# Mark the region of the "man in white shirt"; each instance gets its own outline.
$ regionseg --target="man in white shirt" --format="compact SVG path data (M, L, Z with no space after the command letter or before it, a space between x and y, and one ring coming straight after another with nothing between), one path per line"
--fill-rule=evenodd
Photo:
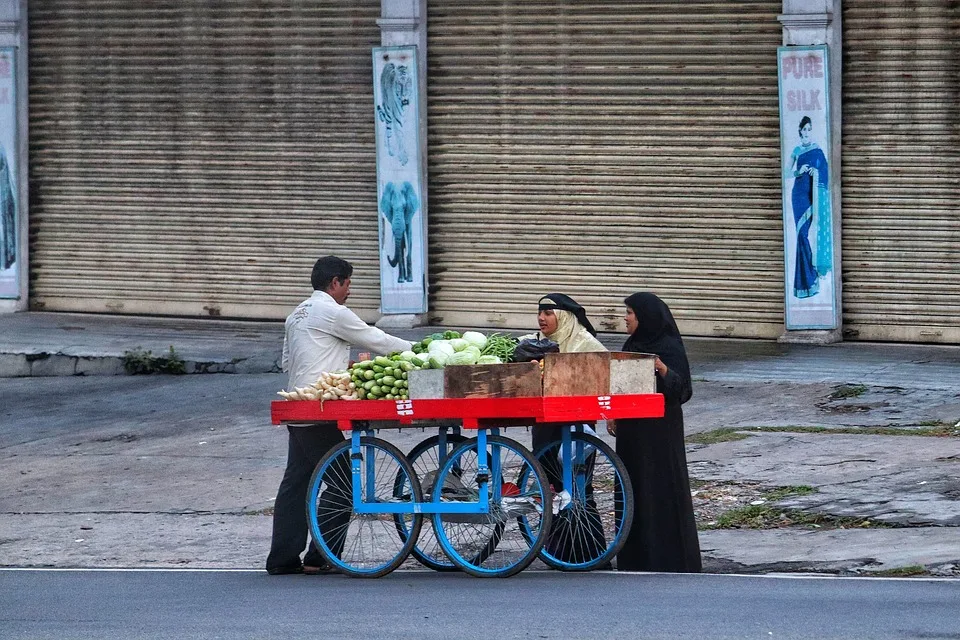
M351 343L381 355L411 349L411 343L388 334L377 328L369 326L344 305L349 295L353 268L348 262L334 256L325 256L316 262L312 274L313 295L298 306L286 319L282 363L283 370L289 372L288 389L306 386L316 381L322 372L345 370L348 366ZM300 556L307 542L308 527L305 506L309 484L316 465L325 454L345 438L334 423L326 422L305 426L288 426L289 437L287 466L279 488L274 507L272 545L265 565L271 575L298 573L324 573L329 571L320 554L311 543L301 563ZM347 522L329 523L335 529ZM351 477L347 468L345 477Z

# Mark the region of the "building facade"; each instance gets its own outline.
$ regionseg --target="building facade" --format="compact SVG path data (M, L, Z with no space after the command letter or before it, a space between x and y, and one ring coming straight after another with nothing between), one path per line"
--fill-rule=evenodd
M379 317L377 197L371 48L384 44L417 44L421 51L428 248L429 322L498 328L533 325L537 298L548 291L566 291L583 303L602 330L620 330L623 297L637 290L655 291L671 305L686 335L777 339L784 334L784 258L777 50L780 45L829 45L834 148L830 157L843 338L960 344L960 6L949 0L606 1L552 0L186 0L139 3L126 0L28 0L9 22L22 59L29 133L22 153L30 206L21 208L25 291L0 309L17 309L280 319L309 291L309 269L317 256L335 252L357 265L352 305L369 321Z

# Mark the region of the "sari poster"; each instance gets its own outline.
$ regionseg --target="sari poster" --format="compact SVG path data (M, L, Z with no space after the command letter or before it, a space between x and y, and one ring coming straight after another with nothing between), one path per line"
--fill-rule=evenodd
M791 46L778 48L779 105L780 113L785 271L785 323L788 330L817 329L834 329L838 327L837 300L835 288L834 241L830 175L831 142L829 113L828 56L827 45L805 47Z
M424 313L427 306L425 276L424 216L422 212L421 165L419 137L420 119L418 97L416 46L380 47L373 49L373 70L377 164L377 189L381 299L381 314Z
M17 132L17 103L15 94L16 80L15 58L16 48L0 48L0 298L20 298L18 248L20 244L18 206Z

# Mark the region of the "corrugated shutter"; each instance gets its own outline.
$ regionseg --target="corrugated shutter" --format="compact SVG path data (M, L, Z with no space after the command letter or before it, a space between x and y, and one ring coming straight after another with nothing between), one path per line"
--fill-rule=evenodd
M532 324L539 295L556 289L570 294L586 305L598 327L622 330L622 298L638 289L658 292L672 307L685 332L693 334L776 337L783 331L783 267L776 50L781 41L780 2L519 0L463 3L430 0L428 30L431 317L446 324L523 326Z
M860 339L960 343L960 4L951 0L844 0L843 160L842 164L844 319L848 337Z
M31 305L33 309L281 318L311 291L308 274L316 258L329 252L344 256L358 266L351 306L371 317L379 305L375 159L370 48L379 44L379 0L153 0L30 0Z

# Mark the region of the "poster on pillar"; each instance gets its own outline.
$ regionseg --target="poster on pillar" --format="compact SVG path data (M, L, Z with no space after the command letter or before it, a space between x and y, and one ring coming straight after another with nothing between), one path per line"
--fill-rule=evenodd
M18 229L18 203L17 136L18 126L17 117L15 47L0 48L0 298L11 298L16 299L20 297L19 282Z
M415 46L379 47L373 49L373 69L376 139L381 298L381 314L424 313L427 309L425 278L426 247L421 178L420 129L420 113L418 97L418 72Z
M835 286L834 241L830 175L831 135L829 112L829 74L827 45L813 46L788 46L778 48L779 103L780 113L785 271L785 322L787 330L822 329L836 329L839 323Z

